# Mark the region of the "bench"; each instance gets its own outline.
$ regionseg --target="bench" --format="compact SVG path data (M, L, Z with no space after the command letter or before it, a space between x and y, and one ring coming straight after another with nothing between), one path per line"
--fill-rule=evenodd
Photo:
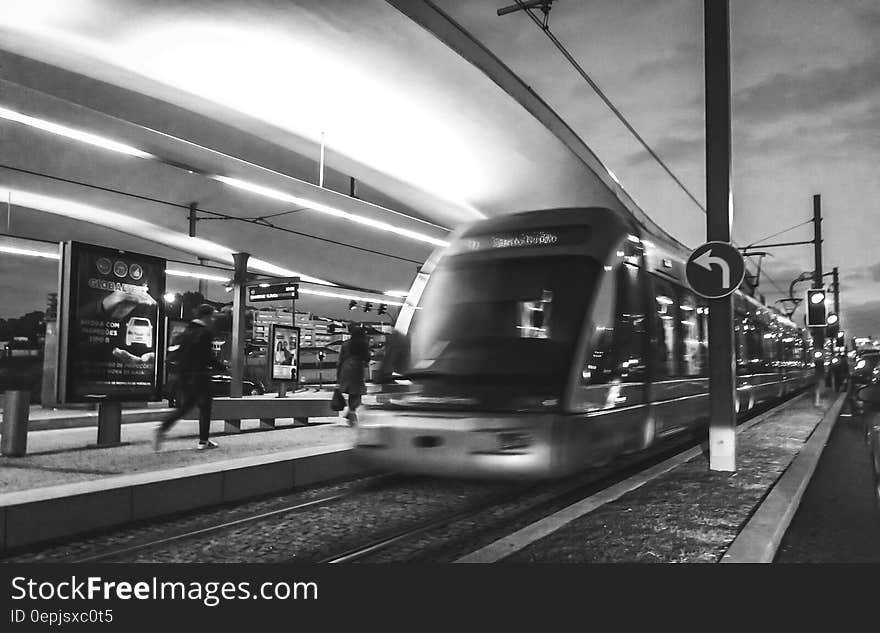
M274 429L277 418L292 418L297 425L307 425L309 417L332 417L338 414L330 408L330 398L280 398L273 396L251 396L242 398L214 397L212 408L212 419L224 419L226 432L240 432L242 419L259 418L261 429ZM189 420L198 419L198 409L194 408L183 417Z

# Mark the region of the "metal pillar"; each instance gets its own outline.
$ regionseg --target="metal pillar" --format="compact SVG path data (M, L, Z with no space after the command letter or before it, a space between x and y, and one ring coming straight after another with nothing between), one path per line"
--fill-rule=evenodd
M121 442L121 403L117 401L113 401L101 400L98 406L98 424L97 447L105 447L118 446Z
M706 121L707 241L730 242L732 217L731 164L731 121L729 51L729 0L704 0L704 22ZM735 433L736 423L735 397L736 393L732 295L719 299L710 299L708 320L710 372L709 376L710 398L709 454L711 471L736 471Z
M838 267L834 267L832 273L833 282L834 302L834 312L840 319L839 288L839 278Z
M232 337L230 355L230 398L242 398L242 381L244 370L244 349L246 334L245 329L246 291L247 264L249 257L249 253L233 253L234 263L233 296L232 331Z
M0 454L10 457L20 457L26 455L30 399L30 392L25 390L6 390L4 398L2 436L0 440Z
M813 288L823 288L822 246L821 219L821 204L820 195L816 193L813 197L814 248ZM811 333L813 337L814 351L822 352L818 359L814 357L816 382L815 401L817 407L820 403L820 399L824 392L824 357L825 327L824 326L811 328Z

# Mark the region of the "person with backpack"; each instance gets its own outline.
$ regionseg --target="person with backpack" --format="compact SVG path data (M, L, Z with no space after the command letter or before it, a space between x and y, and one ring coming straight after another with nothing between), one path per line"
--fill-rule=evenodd
M178 394L175 410L155 429L153 441L154 450L158 451L167 431L193 407L199 406L199 442L197 448L201 450L214 448L218 445L209 439L212 406L211 375L214 370L223 369L214 358L212 347L213 336L211 330L213 324L215 309L207 304L202 304L196 310L196 318L189 323L181 336L174 358L178 372Z

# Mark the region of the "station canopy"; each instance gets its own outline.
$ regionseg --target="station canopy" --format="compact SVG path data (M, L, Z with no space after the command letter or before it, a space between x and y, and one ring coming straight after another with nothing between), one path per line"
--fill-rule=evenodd
M46 240L76 239L193 262L203 260L228 267L232 252L250 252L252 272L283 276L299 274L305 282L379 291L407 289L424 260L457 228L475 220L528 209L600 204L626 206L631 202L585 144L528 87L432 3L331 0L281 3L269 0L243 2L126 0L4 0L0 36L0 199L11 208L11 234ZM196 238L189 236L189 206L197 209Z

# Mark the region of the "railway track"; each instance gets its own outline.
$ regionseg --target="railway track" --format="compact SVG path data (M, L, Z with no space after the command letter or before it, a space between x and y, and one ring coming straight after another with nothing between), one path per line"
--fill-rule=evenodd
M488 542L583 499L598 494L644 470L689 451L703 442L705 431L696 431L678 437L647 451L618 459L609 466L577 474L559 481L538 484L512 494L506 495L407 528L390 532L320 559L319 563L333 564L357 562L443 562L455 559L473 549L475 539ZM798 392L781 402L754 410L740 421L739 425L784 406L803 392ZM394 547L402 549L400 561L394 558ZM450 532L459 543L449 543ZM483 524L475 535L474 523ZM511 504L515 506L506 510L503 506ZM413 543L420 539L429 543ZM485 518L494 512L497 516ZM532 499L523 499L531 494Z
M229 521L225 521L197 529L184 531L160 538L141 541L132 545L78 557L65 561L74 563L107 562L130 555L147 551L174 543L198 538L271 518L303 511L343 500L368 491L397 483L406 478L395 474L375 476L363 484L354 486L344 491L321 496L317 498L288 505L268 511L255 513Z

